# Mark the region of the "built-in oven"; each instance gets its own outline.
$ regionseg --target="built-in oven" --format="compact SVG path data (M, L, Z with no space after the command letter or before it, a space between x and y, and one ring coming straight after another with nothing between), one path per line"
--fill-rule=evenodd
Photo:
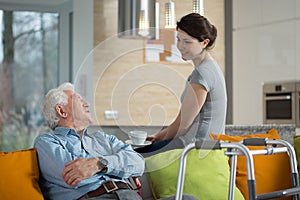
M296 90L297 82L284 82L282 83L267 83L263 85L263 122L267 124L294 124L296 125L299 120L299 91L297 94Z

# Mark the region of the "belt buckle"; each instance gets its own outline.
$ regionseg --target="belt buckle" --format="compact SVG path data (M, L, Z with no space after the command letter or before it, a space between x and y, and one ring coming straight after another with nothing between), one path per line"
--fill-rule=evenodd
M103 183L104 188L108 194L109 193L119 189L115 182L114 181L110 181L110 182L107 182ZM113 188L110 188L105 185L108 183L112 182L111 183L113 184Z

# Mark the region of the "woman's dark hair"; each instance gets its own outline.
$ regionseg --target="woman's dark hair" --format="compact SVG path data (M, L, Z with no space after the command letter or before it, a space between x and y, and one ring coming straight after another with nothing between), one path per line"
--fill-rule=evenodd
M212 48L214 43L217 36L217 31L216 27L209 22L206 17L199 15L201 14L195 13L190 13L190 14L183 16L177 23L177 25L176 30L180 29L182 30L192 37L198 39L199 42L201 42L205 40L205 39L209 39L210 41L206 47L208 48Z

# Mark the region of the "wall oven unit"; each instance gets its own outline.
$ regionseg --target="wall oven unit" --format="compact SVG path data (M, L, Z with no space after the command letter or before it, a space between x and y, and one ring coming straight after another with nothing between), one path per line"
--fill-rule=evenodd
M300 101L300 82L294 82L268 83L263 84L263 122L267 124L293 124L300 128L300 105L299 107Z

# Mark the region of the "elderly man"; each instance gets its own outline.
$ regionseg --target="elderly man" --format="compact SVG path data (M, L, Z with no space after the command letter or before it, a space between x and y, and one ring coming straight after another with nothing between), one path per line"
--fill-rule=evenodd
M86 128L93 122L89 108L89 103L84 100L79 94L74 91L74 86L70 83L64 83L57 88L50 90L45 98L43 110L43 114L47 123L53 132L42 134L37 137L34 143L35 148L37 149L39 165L41 173L40 178L40 183L45 199L61 200L92 199L116 199L121 200L126 199L130 200L141 199L137 192L131 189L126 183L125 178L141 176L144 170L144 160L142 156L134 151L129 145L125 144L114 136L106 134L102 132L89 133Z

